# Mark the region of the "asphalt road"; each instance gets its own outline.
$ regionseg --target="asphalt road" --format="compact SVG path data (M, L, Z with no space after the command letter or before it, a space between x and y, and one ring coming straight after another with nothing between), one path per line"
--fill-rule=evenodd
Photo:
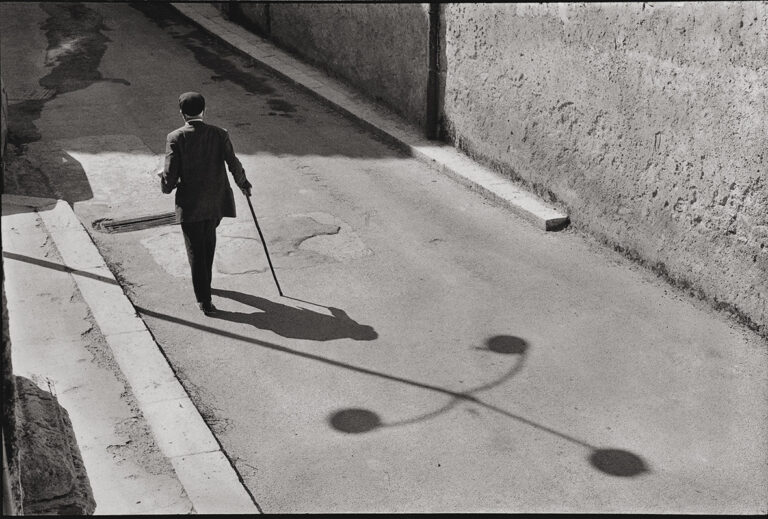
M111 234L93 230L91 235L264 512L696 512L765 513L768 500L768 348L758 336L575 231L545 233L386 145L353 123L229 50L163 5L2 3L2 68L10 100L12 146L5 191L67 198L88 228L95 221L171 212L172 197L162 195L154 173L161 164L166 134L181 124L176 103L179 92L198 89L207 97L207 121L227 128L254 188L253 201L286 297L279 298L245 200L238 194L238 217L221 223L214 277L214 302L223 312L216 318L204 317L196 307L178 225Z

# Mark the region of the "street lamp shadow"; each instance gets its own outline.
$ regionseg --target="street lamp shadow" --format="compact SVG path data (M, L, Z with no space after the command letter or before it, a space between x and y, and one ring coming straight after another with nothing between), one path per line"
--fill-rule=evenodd
M472 348L481 351L489 351L497 354L514 356L515 360L507 372L493 381L462 392L457 392L447 389L411 381L405 381L409 384L448 395L452 397L448 403L440 408L420 416L394 422L386 422L374 411L362 408L348 408L335 411L328 418L328 423L337 431L349 434L362 434L385 428L407 425L432 419L449 411L462 401L474 404L565 440L577 446L588 449L588 462L596 470L610 476L628 478L639 476L651 471L641 456L625 450L610 448L600 448L574 437L505 410L482 400L474 394L495 387L507 381L522 369L529 347L528 342L519 337L508 335L497 335L487 339L484 347Z

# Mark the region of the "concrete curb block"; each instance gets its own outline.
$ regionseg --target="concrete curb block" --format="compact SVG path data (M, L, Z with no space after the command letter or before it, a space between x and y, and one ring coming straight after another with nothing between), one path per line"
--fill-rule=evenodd
M67 202L60 200L16 196L2 194L2 203L32 208L37 212L60 254L64 265L72 271L74 281L91 311L123 374L128 382L161 451L171 462L178 477L197 513L243 513L256 514L260 511L219 446L215 438L183 388L140 317L104 261L90 237Z
M545 231L562 228L569 222L568 216L543 202L540 198L526 191L498 173L477 163L451 146L427 140L393 114L362 100L360 94L312 67L301 62L264 39L242 27L223 18L218 10L209 5L182 3L170 3L175 9L190 20L236 49L246 54L280 77L338 111L353 119L367 129L421 161L510 210Z

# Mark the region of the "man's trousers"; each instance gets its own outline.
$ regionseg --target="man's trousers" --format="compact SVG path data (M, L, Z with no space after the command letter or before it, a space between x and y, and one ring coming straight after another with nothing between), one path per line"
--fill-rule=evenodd
M192 222L182 222L181 226L184 237L187 254L191 270L192 280L195 296L199 303L211 301L211 288L212 270L216 244L216 229L221 219L215 219Z

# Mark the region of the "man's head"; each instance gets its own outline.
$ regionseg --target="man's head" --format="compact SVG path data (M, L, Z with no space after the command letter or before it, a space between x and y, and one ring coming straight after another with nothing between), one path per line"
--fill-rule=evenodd
M185 120L191 118L202 116L205 108L205 99L199 92L187 92L179 95L179 105L180 111Z

